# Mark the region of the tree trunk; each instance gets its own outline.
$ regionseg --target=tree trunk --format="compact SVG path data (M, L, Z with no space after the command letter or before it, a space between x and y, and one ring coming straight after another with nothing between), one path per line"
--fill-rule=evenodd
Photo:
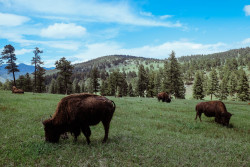
M14 82L14 86L16 86L15 78L14 71L13 72L13 76Z
M35 71L34 75L35 79L34 90L35 93L36 91L36 69L37 71L36 60L35 62Z
M65 93L67 96L68 93L67 82L66 75L65 77Z

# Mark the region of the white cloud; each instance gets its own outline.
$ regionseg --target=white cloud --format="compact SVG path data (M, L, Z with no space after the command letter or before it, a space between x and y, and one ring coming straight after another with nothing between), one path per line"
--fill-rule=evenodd
M150 12L140 12L140 14L144 16L153 17L154 15Z
M44 42L40 42L40 43L48 46L49 47L60 49L67 50L71 50L75 51L78 50L79 46L80 48L80 43L72 41L48 41Z
M13 14L4 13L0 13L0 26L17 26L21 25L26 22L30 20L28 17L21 16Z
M245 44L250 44L250 38L248 38L244 40L240 43Z
M13 8L19 10L23 10L33 12L33 16L35 13L46 17L46 16L53 17L58 17L63 18L67 17L73 18L77 17L87 21L100 22L104 22L134 25L141 26L152 26L175 27L180 27L183 26L179 23L166 22L158 19L152 18L145 18L140 15L140 13L137 13L136 10L131 7L127 1L116 2L118 1L106 2L89 1L73 0L70 1L66 0L52 0L54 1L48 0L39 1L21 0L12 0L9 9Z
M244 8L244 11L246 16L250 16L250 5L246 5Z
M68 24L60 23L55 23L54 25L50 25L48 28L44 29L42 29L41 34L42 37L55 38L59 39L70 38L80 38L86 34L86 28L82 27L83 26L78 26L72 23Z
M194 54L207 54L224 51L228 49L228 47L225 43L205 44L196 43L185 41L177 41L173 42L167 42L160 45L154 46L152 46L148 45L136 48L126 49L117 43L113 42L113 43L108 42L106 43L102 43L90 44L86 46L86 50L81 51L81 53L73 56L73 57L78 59L79 60L73 63L76 63L82 62L88 59L92 59L103 56L107 55L120 54L139 56L150 58L157 58L161 59L168 58L168 57L172 50L175 51L177 57L189 55Z
M165 19L173 17L172 15L164 15L159 17L161 18L159 19Z
M15 50L15 54L18 55L24 55L24 54L33 52L33 49L23 49L19 50Z

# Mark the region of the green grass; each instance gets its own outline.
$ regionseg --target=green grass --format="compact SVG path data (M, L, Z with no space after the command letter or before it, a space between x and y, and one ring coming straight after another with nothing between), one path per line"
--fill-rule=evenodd
M234 114L230 121L230 128L224 127L218 124L214 123L214 119L206 117L202 115L203 122L195 121L195 105L200 101L194 100L173 100L170 104L159 102L154 98L118 98L110 97L116 104L117 108L111 123L109 138L108 143L101 144L104 134L102 123L91 127L92 134L90 139L92 144L87 145L85 137L81 134L75 144L72 136L67 140L62 140L57 144L48 143L44 141L44 132L42 122L54 113L57 104L64 95L38 94L26 93L23 95L13 94L9 91L0 91L0 166L221 166L250 166L250 112L248 103L242 102L225 101L228 111Z

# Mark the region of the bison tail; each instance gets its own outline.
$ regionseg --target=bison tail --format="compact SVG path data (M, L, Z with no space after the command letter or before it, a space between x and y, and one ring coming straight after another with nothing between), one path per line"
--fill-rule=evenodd
M113 104L114 112L116 108L116 107L115 103L113 103L115 102L111 100L111 101Z

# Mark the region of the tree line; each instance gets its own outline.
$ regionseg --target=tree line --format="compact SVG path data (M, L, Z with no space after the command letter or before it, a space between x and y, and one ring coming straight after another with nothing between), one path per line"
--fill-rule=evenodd
M160 92L164 91L169 93L176 98L185 98L186 85L193 85L193 98L198 99L203 99L206 95L210 95L211 101L214 96L224 101L229 96L234 99L238 98L244 101L249 100L249 85L246 73L243 69L238 70L240 67L248 65L245 61L249 58L247 53L241 58L236 59L235 57L225 60L223 67L221 61L210 63L208 60L205 65L207 58L196 60L192 58L188 59L182 57L181 61L175 57L175 52L172 52L169 56L169 58L164 60L164 67L156 69L151 66L148 68L138 62L138 67L137 71L120 71L119 69L110 71L106 71L105 68L99 68L94 65L89 72L76 72L74 67L69 60L68 62L64 57L54 63L58 72L52 75L45 75L45 71L41 66L43 63L40 56L43 52L37 48L33 51L34 55L31 61L34 66L34 72L31 74L21 75L16 81L14 73L19 71L18 67L15 63L16 58L14 52L14 48L10 45L6 45L2 53L2 57L0 60L8 60L6 68L9 73L13 73L13 81L6 80L5 84L0 84L3 89L10 89L13 84L25 91L31 91L40 93L43 92L63 94L67 94L84 92L97 93L107 96L127 96L154 97ZM125 62L124 56L123 59L118 61ZM245 63L241 63L243 59Z
M242 68L233 70L229 70L228 66L226 66L221 70L223 71L219 71L219 75L215 67L208 75L203 71L197 71L195 77L195 79L193 87L193 98L198 99L202 99L207 95L209 95L211 100L213 99L213 95L221 100L226 100L230 97L232 99L236 101L238 97L241 101L247 101L250 99L249 94L249 85L248 78L246 73Z

